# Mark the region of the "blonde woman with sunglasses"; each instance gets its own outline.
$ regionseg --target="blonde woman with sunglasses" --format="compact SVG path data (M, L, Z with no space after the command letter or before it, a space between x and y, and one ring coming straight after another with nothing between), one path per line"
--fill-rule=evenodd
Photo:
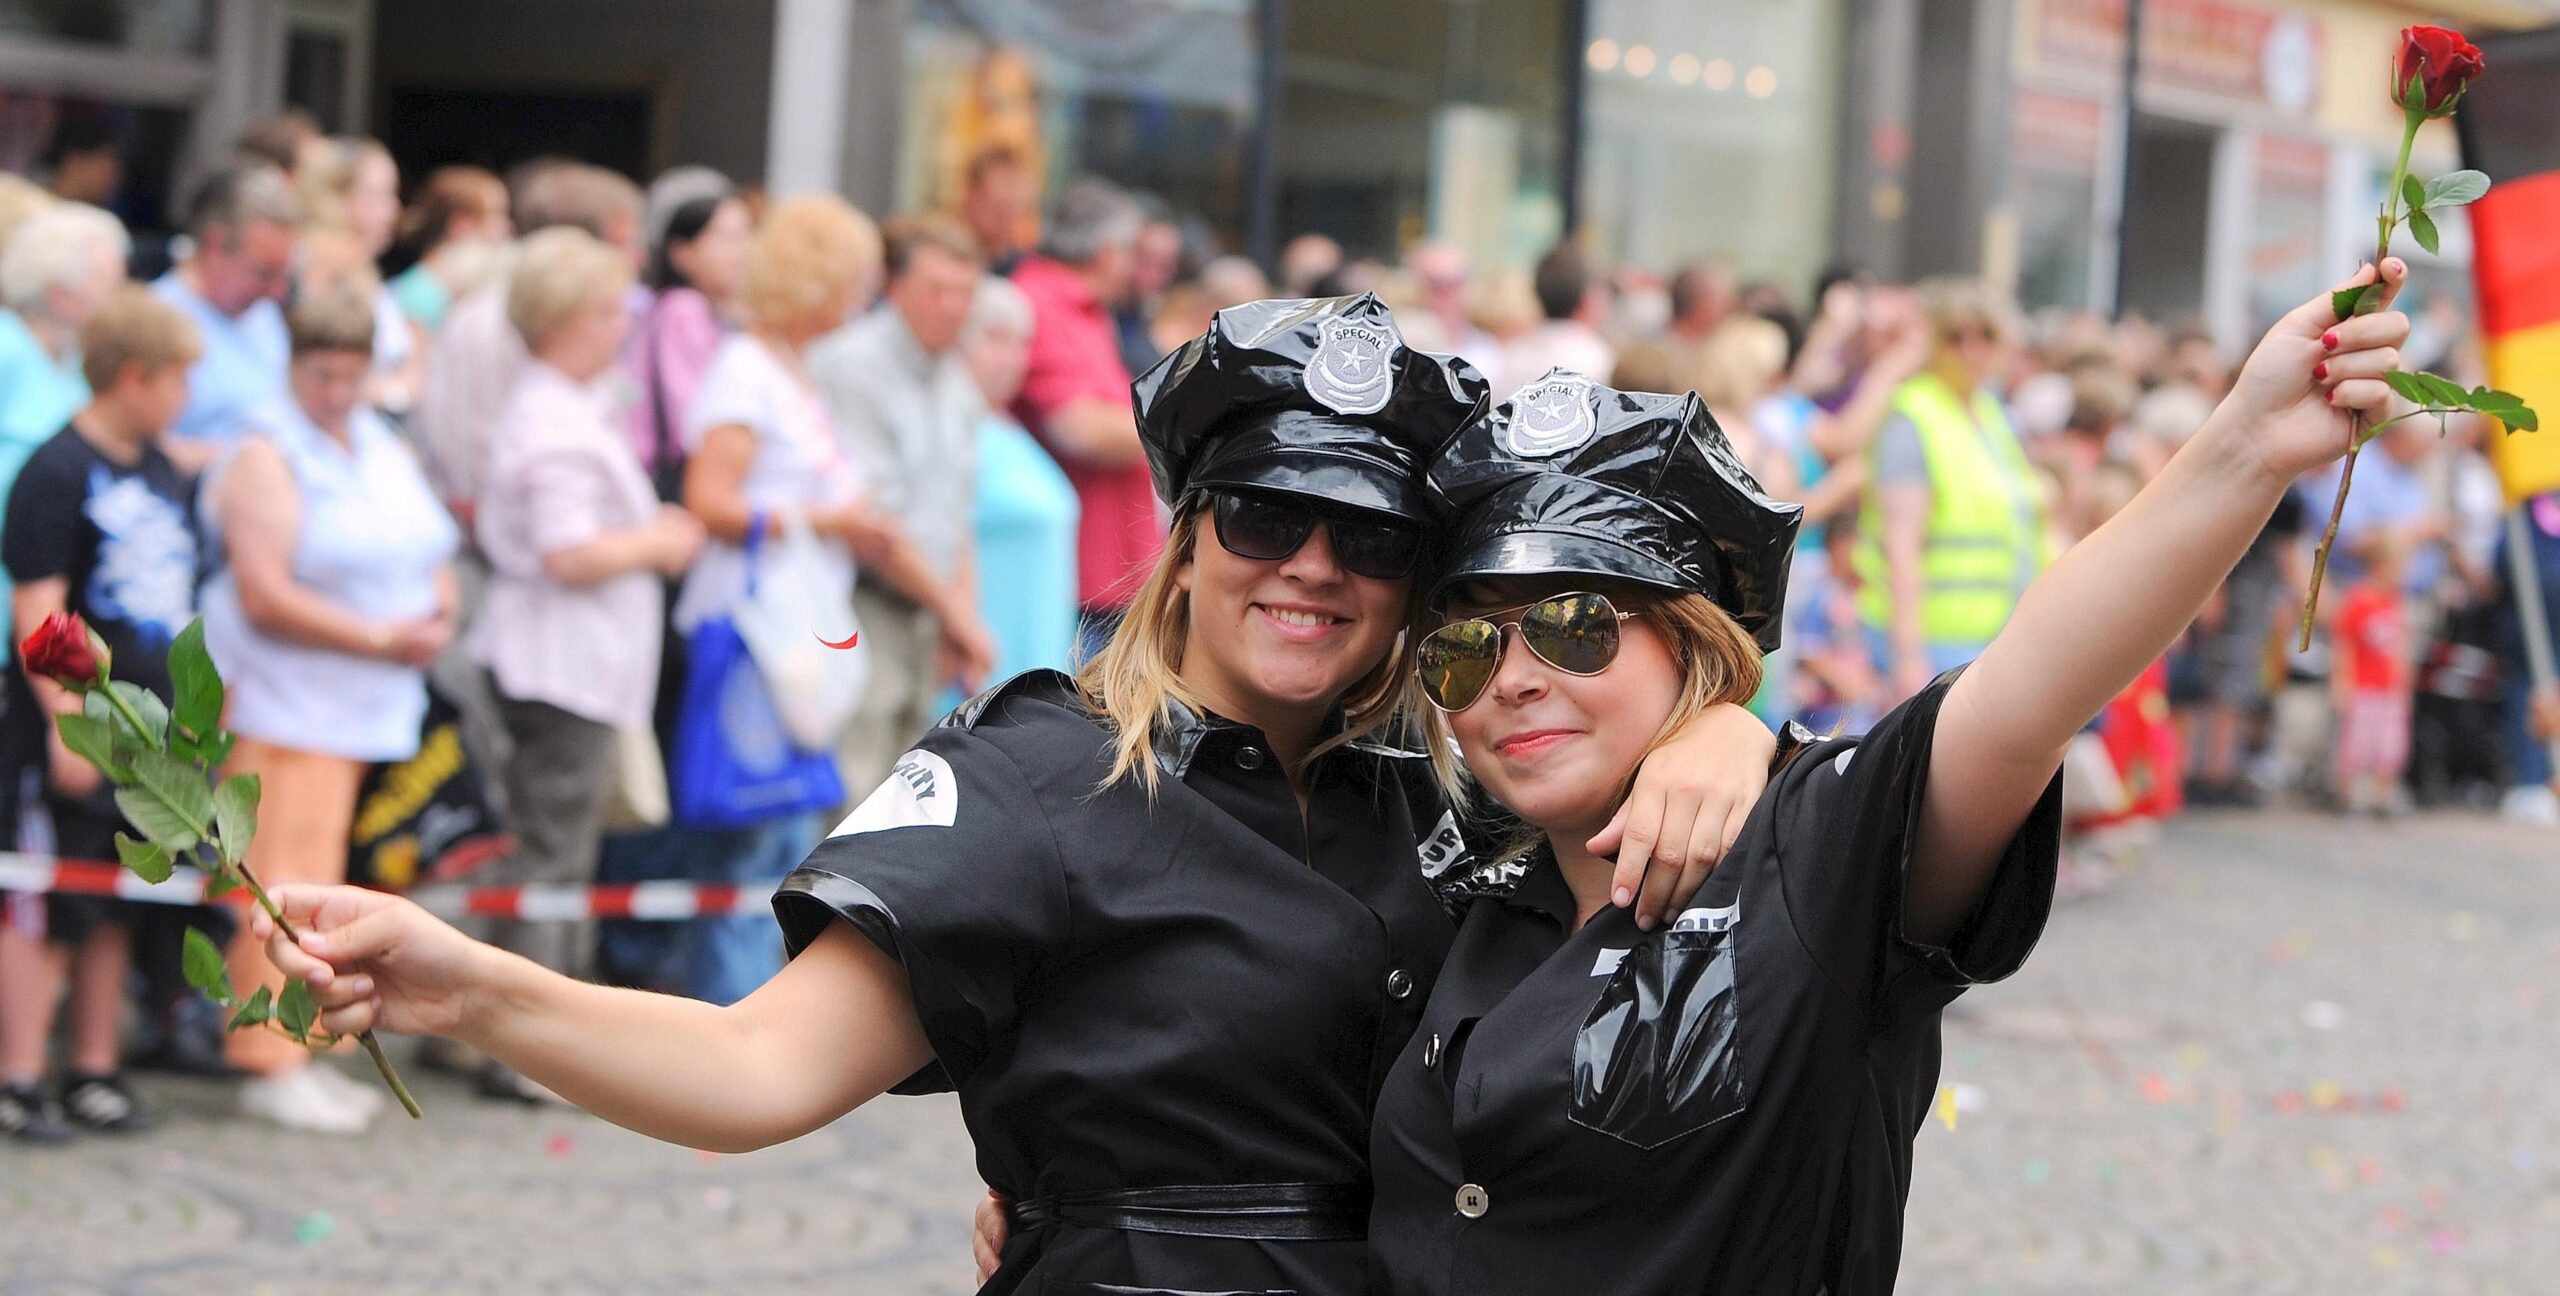
M1393 1296L1706 1293L1872 1295L1894 1287L1914 1141L1937 1084L1940 1013L1966 987L2014 972L2040 934L2052 895L2059 823L2057 770L2070 737L2189 623L2296 478L2343 453L2359 412L2381 412L2408 323L2398 312L2337 320L2324 293L2275 325L2210 420L2149 488L2042 574L1977 661L1941 674L1863 737L1815 741L1788 757L1722 865L1666 928L1647 932L1607 904L1610 868L1581 845L1649 750L1703 708L1751 695L1773 638L1797 510L1770 502L1738 465L1697 398L1619 393L1558 373L1460 435L1429 467L1431 493L1458 515L1451 558L1431 584L1417 657L1419 682L1485 798L1506 814L1473 836L1459 934L1420 1025L1382 1090L1373 1145L1375 1289ZM2391 260L2380 275L2395 293L2406 268Z
M1345 1296L1366 1291L1370 1102L1421 1013L1452 932L1427 876L1458 859L1456 829L1422 755L1382 741L1406 682L1402 643L1425 535L1417 475L1421 458L1482 412L1485 382L1466 362L1405 348L1386 309L1365 296L1238 307L1137 384L1137 410L1159 492L1175 509L1172 536L1113 641L1079 676L1028 674L973 701L926 737L785 884L775 904L794 959L764 987L730 1008L580 983L463 938L404 900L342 889L293 889L281 898L307 939L269 947L316 988L328 1028L453 1034L590 1111L644 1133L702 1148L742 1151L801 1135L884 1093L956 1090L989 1183L1011 1203L1010 1234L989 1290L1070 1293L1257 1290ZM1745 712L1724 706L1654 762L1635 793L1669 809L1628 819L1629 901L1661 907L1700 873L1765 772L1770 739ZM1676 867L1644 870L1642 837L1678 840Z

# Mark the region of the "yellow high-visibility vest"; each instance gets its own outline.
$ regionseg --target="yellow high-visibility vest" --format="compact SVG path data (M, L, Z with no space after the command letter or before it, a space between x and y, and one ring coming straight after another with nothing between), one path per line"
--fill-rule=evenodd
M1979 644L1994 638L2014 606L2019 589L2042 563L2045 491L1996 399L1977 389L1969 415L1951 387L1934 375L1923 373L1898 389L1892 408L1915 425L1929 467L1931 506L1923 552L1922 633L1930 643ZM1870 483L1864 493L1853 562L1863 584L1858 598L1863 621L1881 630L1891 629L1891 598L1885 561L1876 447L1866 450Z

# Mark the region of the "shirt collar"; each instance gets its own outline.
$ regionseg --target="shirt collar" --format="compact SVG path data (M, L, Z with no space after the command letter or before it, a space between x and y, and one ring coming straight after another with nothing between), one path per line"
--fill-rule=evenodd
M1100 299L1083 277L1066 264L1044 256L1031 256L1024 259L1014 272L1016 282L1028 280L1030 290L1050 297L1065 307L1081 311L1099 313L1101 309Z

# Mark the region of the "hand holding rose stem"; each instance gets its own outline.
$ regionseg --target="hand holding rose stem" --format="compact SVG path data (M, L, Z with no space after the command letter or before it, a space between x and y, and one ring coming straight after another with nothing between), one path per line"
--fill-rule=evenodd
M82 699L82 711L55 717L65 748L93 764L115 786L117 807L144 839L116 835L120 861L148 882L166 881L181 858L194 864L209 877L208 899L245 888L276 926L293 933L285 916L244 860L256 828L257 775L234 775L215 784L211 776L231 751L232 738L219 728L224 688L204 645L201 621L189 624L170 646L171 704L137 685L110 678L111 656L105 644L76 614L58 613L46 618L19 646L28 673L51 679ZM340 1037L312 1029L320 1014L306 982L291 979L279 995L262 986L243 1002L228 981L223 952L199 931L186 931L183 968L190 983L233 1012L230 1029L271 1028L308 1046L328 1047ZM357 1036L385 1082L413 1118L423 1113L368 1029Z
M2378 239L2373 261L2378 266L2388 257L2391 237L2404 221L2417 241L2431 254L2439 249L2435 213L2466 205L2487 193L2490 179L2478 171L2462 170L2422 183L2408 173L2417 133L2427 121L2450 116L2484 64L2480 51L2460 34L2439 26L2405 27L2394 69L2392 97L2404 113L2404 136L2377 221ZM2431 373L2392 372L2383 376L2394 392L2418 408L2370 427L2360 414L2353 424L2333 508L2318 546L2300 621L2298 651L2309 650L2319 594L2362 446L2392 423L2423 415L2443 419L2456 412L2472 412L2497 419L2513 430L2536 431L2539 418L2518 396L2483 386L2469 390ZM2373 282L2336 291L2330 299L2338 322L2382 309L2387 299L2378 275Z

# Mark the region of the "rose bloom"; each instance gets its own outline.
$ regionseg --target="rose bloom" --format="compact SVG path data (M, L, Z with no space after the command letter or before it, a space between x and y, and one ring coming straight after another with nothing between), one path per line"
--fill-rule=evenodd
M2485 69L2481 51L2458 32L2432 25L2414 25L2403 29L2401 50L2395 65L2394 99L2405 108L2437 118L2449 114L2470 83Z
M51 613L20 645L20 657L29 673L54 679L69 689L84 690L93 686L110 661L110 653L102 639L75 613Z

